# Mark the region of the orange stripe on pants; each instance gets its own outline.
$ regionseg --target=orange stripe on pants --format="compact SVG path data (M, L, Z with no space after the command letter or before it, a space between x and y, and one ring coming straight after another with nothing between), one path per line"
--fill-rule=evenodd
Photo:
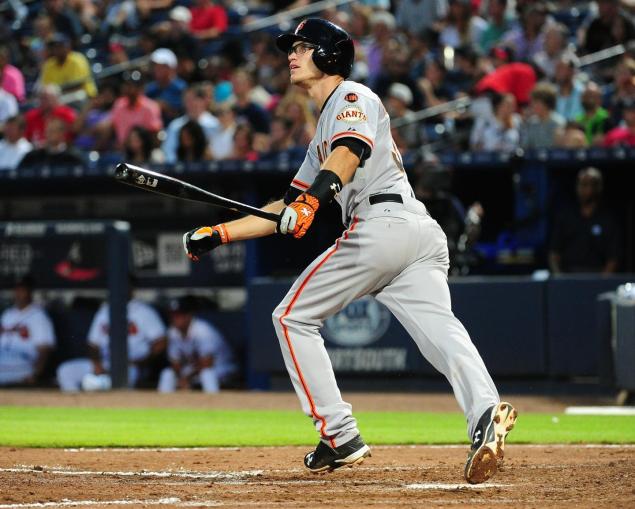
M311 412L315 419L321 421L320 433L323 438L328 438L332 448L336 448L334 439L326 436L324 430L326 426L326 419L317 413L316 407L297 360L294 350L292 346L287 327L284 323L284 318L288 316L297 300L309 281L317 271L337 250L339 246L340 239L338 239L334 247L324 258L306 277L296 292L291 301L285 310L284 314L279 319L293 362L301 383L310 405ZM355 217L349 229L344 233L343 238L347 240L349 233L353 231L359 219Z

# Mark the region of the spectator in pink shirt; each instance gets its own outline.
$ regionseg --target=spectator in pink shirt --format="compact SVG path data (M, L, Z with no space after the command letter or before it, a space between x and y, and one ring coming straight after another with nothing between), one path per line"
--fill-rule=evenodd
M123 96L118 98L114 104L109 122L115 134L118 146L122 148L131 129L135 126L141 126L155 135L163 126L160 107L158 103L143 94L144 85L141 73L136 70L123 75Z
M5 45L0 45L0 86L5 90L10 93L20 102L24 100L25 96L25 87L24 78L20 70L9 63L10 57L9 48Z

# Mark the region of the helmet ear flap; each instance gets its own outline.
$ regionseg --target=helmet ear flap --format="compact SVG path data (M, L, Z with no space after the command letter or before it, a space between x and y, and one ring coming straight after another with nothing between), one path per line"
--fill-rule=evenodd
M355 51L353 42L350 38L339 41L335 44L338 54L337 62L339 62L339 73L346 78L348 78L352 71Z
M319 69L327 74L338 74L338 63L340 55L340 51L337 49L328 53L324 47L320 46L313 51L313 60L315 64Z

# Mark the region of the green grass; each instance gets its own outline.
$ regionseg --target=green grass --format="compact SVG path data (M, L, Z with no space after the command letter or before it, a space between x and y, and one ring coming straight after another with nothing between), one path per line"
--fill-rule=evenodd
M318 437L309 420L298 411L145 409L30 407L0 406L0 446L29 447L70 447L217 446L313 445ZM635 443L635 416L573 416L534 413L521 415L516 428L509 437L511 443ZM365 439L372 444L444 444L467 443L464 418L457 413L381 412L358 412L356 416Z

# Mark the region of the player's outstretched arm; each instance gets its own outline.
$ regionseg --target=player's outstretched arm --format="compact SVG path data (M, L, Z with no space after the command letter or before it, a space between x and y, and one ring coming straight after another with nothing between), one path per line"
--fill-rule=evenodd
M247 216L236 220L211 227L207 226L196 228L184 234L183 239L184 250L191 259L196 261L204 254L223 244L235 241L259 238L273 234L276 230L276 224L268 220L254 216ZM284 200L278 200L262 207L262 210L278 214L284 209Z

